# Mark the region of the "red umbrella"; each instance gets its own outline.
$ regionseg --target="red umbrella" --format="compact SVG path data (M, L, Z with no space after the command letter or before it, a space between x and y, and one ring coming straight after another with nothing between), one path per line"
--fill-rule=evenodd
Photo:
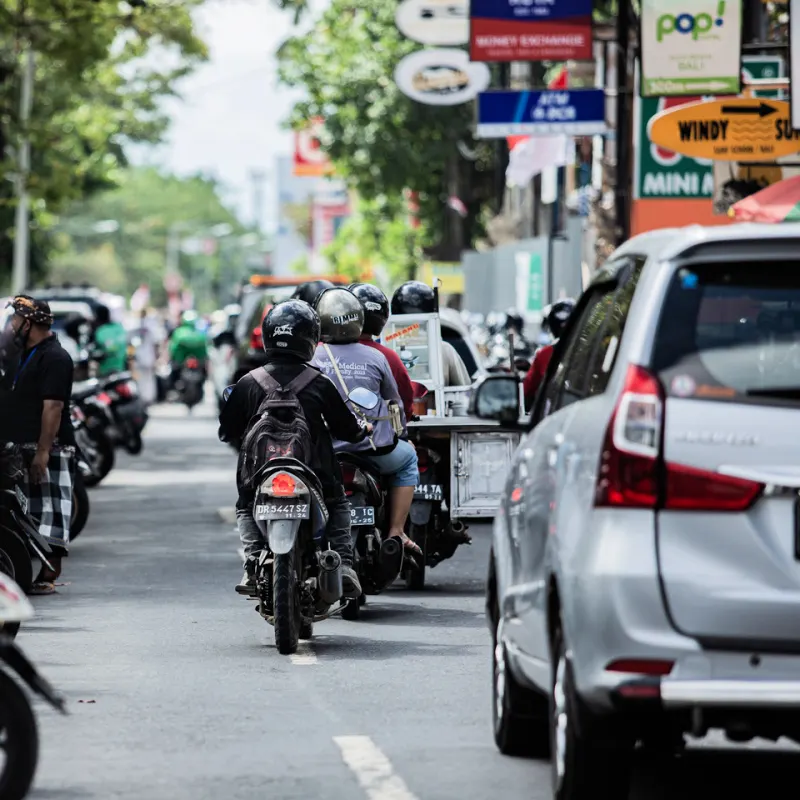
M800 221L800 175L779 181L765 188L754 194L735 203L729 210L729 215L738 221L771 223Z

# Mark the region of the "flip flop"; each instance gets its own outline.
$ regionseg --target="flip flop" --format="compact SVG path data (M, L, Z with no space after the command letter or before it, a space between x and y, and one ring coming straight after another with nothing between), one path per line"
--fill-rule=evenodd
M50 595L56 593L56 588L55 583L47 581L37 581L32 586L28 594L34 596Z

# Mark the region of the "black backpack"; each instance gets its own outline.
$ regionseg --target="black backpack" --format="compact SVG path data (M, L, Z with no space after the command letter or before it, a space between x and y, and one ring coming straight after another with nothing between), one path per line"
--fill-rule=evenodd
M240 485L246 489L254 489L259 474L267 463L274 458L293 458L309 466L312 453L312 438L306 417L297 395L313 381L318 374L316 370L308 366L286 386L282 386L263 368L257 368L249 373L264 391L265 395L256 414L250 422L241 447L238 468Z

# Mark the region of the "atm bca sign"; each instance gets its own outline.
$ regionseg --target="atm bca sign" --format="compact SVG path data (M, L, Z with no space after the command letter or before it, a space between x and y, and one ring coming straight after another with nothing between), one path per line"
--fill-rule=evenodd
M727 100L703 101L668 110L654 116L650 123L649 132L650 141L659 146L691 158L741 162L773 160L800 152L800 132L793 131L788 103L783 101L741 98L733 98Z

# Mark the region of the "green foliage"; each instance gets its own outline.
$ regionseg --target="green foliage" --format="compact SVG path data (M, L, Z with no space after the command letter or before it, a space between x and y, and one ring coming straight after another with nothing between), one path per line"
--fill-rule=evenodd
M121 172L118 188L102 192L75 204L57 222L52 232L57 251L52 258L51 278L76 282L86 280L112 291L129 293L142 283L148 283L158 299L163 290L162 283L166 267L167 242L171 228L182 237L211 238L211 228L220 225L230 225L230 235L219 239L218 251L210 255L181 255L180 268L185 278L209 298L220 279L231 281L243 276L247 253L239 241L245 230L232 213L222 204L214 180L201 176L182 178L163 174L154 169L140 168Z
M371 0L335 0L307 34L287 40L279 52L280 77L286 84L302 89L306 98L296 105L291 122L298 127L311 117L323 116L326 128L323 144L340 174L367 202L387 198L397 205L406 186L419 193L421 218L428 221L432 237L440 232L448 193L445 175L448 165L457 162L465 177L458 192L476 218L483 202L491 196L491 148L472 141L473 106L439 107L420 104L403 95L394 81L394 70L402 58L420 48L398 31L395 21L396 3L376 3ZM459 140L479 149L478 163L465 165L458 154Z
M194 32L190 11L201 0L188 0L180 4L157 2L143 8L131 8L112 0L0 0L0 28L6 36L0 39L0 263L8 265L14 201L9 176L17 167L14 151L24 132L19 119L19 100L26 44L30 43L36 58L33 110L27 129L32 145L32 168L29 183L33 204L34 246L47 249L50 244L40 229L46 229L52 215L88 193L114 185L126 163L124 148L130 142L156 143L168 126L168 119L160 107L161 98L175 93L176 81L206 57L206 47ZM8 158L2 159L3 142L9 145Z
M342 226L335 239L324 252L337 274L345 275L355 281L373 275L389 287L414 275L417 266L423 258L422 247L424 232L409 225L407 212L402 201L380 198L369 201L361 199L352 217Z

